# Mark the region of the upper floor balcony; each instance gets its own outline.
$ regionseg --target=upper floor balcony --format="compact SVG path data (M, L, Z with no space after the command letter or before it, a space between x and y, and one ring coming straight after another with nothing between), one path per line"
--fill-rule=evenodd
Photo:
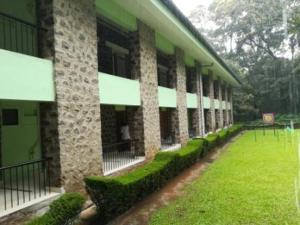
M24 54L32 56L38 56L38 27L34 24L18 18L14 16L0 12L0 48L6 50Z

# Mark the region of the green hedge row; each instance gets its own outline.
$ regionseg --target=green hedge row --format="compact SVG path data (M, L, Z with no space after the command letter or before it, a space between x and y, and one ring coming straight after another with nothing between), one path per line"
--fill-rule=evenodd
M243 128L240 126L233 126L228 129L222 131L218 133L209 135L208 137L201 139L195 139L191 141L184 147L178 151L168 152L160 152L155 156L154 160L144 166L124 175L117 177L105 177L95 176L87 177L85 180L87 190L97 207L99 219L103 224L123 213L133 206L138 201L150 194L158 190L169 180L175 176L184 169L189 167L206 154L211 149L217 145L226 142L231 137L238 133Z
M26 224L29 225L65 225L69 224L72 219L77 216L79 212L80 212L85 201L85 199L81 194L77 193L66 193L50 204L50 208L43 216L36 218Z

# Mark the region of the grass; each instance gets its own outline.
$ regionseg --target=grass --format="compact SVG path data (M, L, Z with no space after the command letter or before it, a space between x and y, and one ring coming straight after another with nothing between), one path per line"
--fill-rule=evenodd
M267 130L265 137L262 131L256 131L256 141L254 131L248 131L229 147L204 173L201 177L185 188L183 196L171 202L165 207L155 212L150 221L150 225L221 225L296 225L300 224L300 215L297 210L295 194L295 181L298 171L298 162L297 149L300 132L298 131L293 134L289 134L284 131L279 131L278 137L274 135L272 130Z

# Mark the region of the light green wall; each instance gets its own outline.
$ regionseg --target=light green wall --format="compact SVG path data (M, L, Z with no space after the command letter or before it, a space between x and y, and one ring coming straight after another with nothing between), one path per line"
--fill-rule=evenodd
M158 89L159 105L159 107L177 108L176 93L176 91L177 90L164 87L160 87L159 85Z
M1 133L2 165L6 166L18 164L24 162L41 159L40 131L39 124L39 107L38 103L34 102L20 101L0 101L0 111L2 114L2 109L18 109L19 117L19 124L16 126L3 126L1 121Z
M203 97L203 106L205 109L209 109L210 107L210 98L208 97Z
M42 59L8 51L0 49L0 99L13 100L45 101L54 101L55 97L53 75L53 69L52 62L49 60Z
M112 0L96 0L96 9L98 14L111 20L117 24L130 31L133 31L137 30L137 23L136 18L129 13L118 5Z
M188 93L186 94L187 102L187 108L197 108L197 96L196 94Z
M219 109L220 107L220 101L216 99L214 99L214 107L215 109Z
M175 47L170 41L160 34L156 32L155 34L156 42L156 47L161 51L167 54L174 54L175 52Z
M4 13L17 18L25 21L29 23L36 24L36 13L35 8L36 10L36 5L35 0L1 0L0 3L0 12Z
M225 109L226 107L226 102L224 101L222 101L222 108Z
M99 73L99 87L100 103L103 104L117 105L121 105L126 106L124 105L133 106L137 106L141 105L140 92L140 86L139 81L135 80L128 79L116 76L103 73Z

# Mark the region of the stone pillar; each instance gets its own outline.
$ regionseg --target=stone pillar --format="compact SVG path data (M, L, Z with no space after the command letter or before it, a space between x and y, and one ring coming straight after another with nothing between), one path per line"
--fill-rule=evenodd
M210 107L209 111L207 115L208 116L207 120L209 128L210 131L215 132L216 128L216 119L215 112L214 95L214 82L213 78L212 73L209 73L208 83L209 87L209 93L210 103Z
M225 107L225 123L228 128L229 125L229 115L228 100L228 87L229 86L225 85L225 104L226 102Z
M138 21L138 30L132 34L131 52L132 76L140 81L141 100L142 106L136 111L135 116L136 124L134 138L140 143L139 147L145 154L147 158L152 158L161 146L160 133L159 112L158 91L157 68L157 63L155 41L155 33L156 32L140 21Z
M222 129L224 124L223 112L223 108L222 93L222 83L220 79L218 82L218 98L219 102L218 119L217 117L219 126L220 127L217 127Z
M186 91L186 75L184 59L184 53L181 49L176 49L174 57L171 57L171 66L170 75L172 78L171 85L172 83L172 88L176 88L177 98L177 107L174 111L172 122L176 127L175 138L176 143L186 144L188 140L188 121L187 114Z
M197 111L198 119L198 128L199 130L197 134L202 137L205 135L205 125L204 112L203 93L203 83L201 71L201 65L197 63L196 66L196 84L197 104L198 102L196 113Z
M233 114L233 97L232 99L233 95L232 94L233 92L231 87L229 90L229 95L230 109L230 116L229 114L230 120L230 124L233 124L234 123Z
M80 191L84 192L83 178L91 175L98 175L102 174L102 157L101 134L100 108L98 82L97 41L96 12L94 0L43 0L38 1L39 7L39 26L44 28L39 37L40 41L40 53L41 57L52 59L54 68L54 77L56 93L56 103L42 103L40 108L41 114L41 134L43 154L48 157L52 157L51 166L51 178L54 186L63 186L66 191Z

